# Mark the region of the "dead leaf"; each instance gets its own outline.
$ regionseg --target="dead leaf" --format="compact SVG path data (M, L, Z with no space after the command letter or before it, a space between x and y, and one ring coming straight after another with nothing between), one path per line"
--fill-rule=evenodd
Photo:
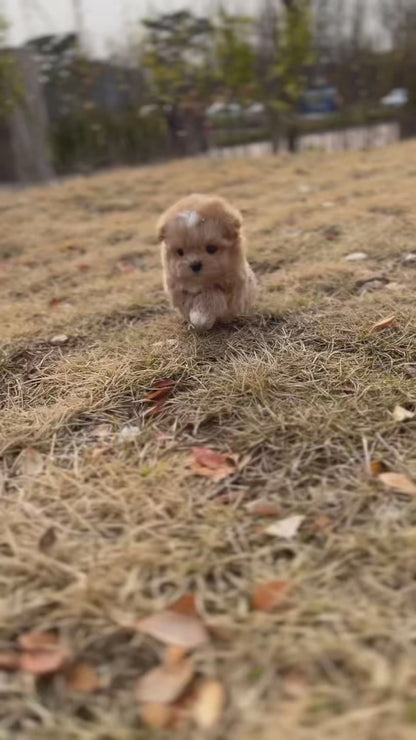
M161 414L166 408L166 400L162 400L145 410L143 415L145 419L146 418L150 416L157 416Z
M393 419L397 422L401 422L415 418L415 413L410 411L399 405L396 405L393 411Z
M416 495L416 484L409 478L405 475L392 472L385 472L387 473L382 473L377 477L385 486L396 491L400 493L411 495Z
M193 447L193 462L192 467L195 474L208 478L215 482L219 482L223 480L236 472L237 468L237 462L235 457L229 454L224 454L218 453L208 448L200 447Z
M63 345L69 341L69 337L68 336L64 334L59 334L61 335L56 335L50 339L50 344L57 346Z
M149 703L142 706L139 711L140 717L146 726L155 729L166 729L170 727L174 713L173 708L166 704L154 703Z
M157 639L163 643L184 647L188 649L193 649L205 643L209 640L209 634L203 623L198 617L185 614L178 613L172 610L166 610L142 620L136 624L136 629Z
M53 526L48 528L40 538L38 544L38 549L42 552L46 553L53 547L57 540L56 529Z
M191 660L185 660L178 664L173 666L162 665L151 670L140 678L136 684L135 695L137 701L147 703L168 704L173 702L181 696L193 678L194 674L194 668Z
M344 257L344 260L350 262L362 261L368 259L368 257L367 253L361 252L354 252L349 254Z
M167 399L171 394L177 383L175 380L169 379L160 379L154 383L153 387L151 391L145 400L148 402L159 401L163 399Z
M261 611L269 612L285 603L293 586L290 581L270 581L257 586L253 594L252 601L252 605L254 609Z
M383 330L394 326L396 322L395 315L393 315L379 321L371 327L370 332L371 333L376 333Z
M24 671L33 675L46 675L58 672L63 668L70 658L69 652L66 648L58 646L56 649L32 650L21 654L20 661L20 668Z
M221 506L242 503L245 497L246 492L241 490L235 490L233 491L229 491L220 495L215 498L214 503Z
M376 477L380 475L382 473L386 472L388 469L384 462L380 461L373 461L371 462L370 463L370 471L372 475Z
M44 467L45 459L43 455L36 450L31 448L26 448L20 454L17 463L18 470L21 475L25 475L31 477L36 477L42 473Z
M66 675L66 685L69 690L80 693L93 693L101 688L101 680L95 667L85 662L80 662L72 664Z
M312 532L328 532L333 526L334 522L330 517L326 516L320 516L313 519L310 523L310 528Z
M249 514L256 517L271 517L278 518L281 514L281 509L275 504L271 502L264 499L258 499L258 500L247 503L245 507Z
M82 262L84 263L80 263L76 264L76 268L80 271L87 271L91 269L91 265L88 263Z
M24 651L20 657L20 669L33 675L45 675L57 672L62 669L72 656L68 646L62 643L57 635L51 632L28 632L19 636L18 641L19 647Z
M106 440L111 435L113 431L113 426L109 423L103 423L96 426L91 430L91 434L95 439L102 440Z
M140 435L141 431L140 427L132 425L125 425L120 431L117 439L121 442L127 442L131 441L135 439Z
M60 646L59 638L55 633L49 632L29 632L23 634L18 637L18 644L21 649L27 651L50 650L57 650Z
M389 279L382 277L379 278L375 278L369 279L363 281L361 280L357 282L356 287L360 289L360 293L364 294L372 292L386 288L389 283Z
M173 666L177 665L184 660L187 654L187 649L181 646L175 645L168 645L164 653L163 661L164 665L169 666Z
M67 304L66 300L62 298L56 298L56 297L51 299L48 303L49 308L57 308Z
M264 531L267 534L289 540L295 537L301 524L305 520L305 516L299 515L295 515L276 522L268 526Z
M217 621L214 623L210 623L206 625L210 635L214 638L222 642L229 643L234 639L235 635L235 627L231 627L228 623L219 622Z
M14 671L20 669L20 655L11 651L0 652L0 670L5 671Z
M192 593L186 593L175 602L169 606L169 610L173 611L180 614L184 614L190 616L195 616L198 614L196 606L196 596Z
M200 729L207 730L214 728L219 722L224 711L225 703L225 692L222 683L216 680L205 680L200 687L197 696L196 701L192 710L192 715L195 722Z

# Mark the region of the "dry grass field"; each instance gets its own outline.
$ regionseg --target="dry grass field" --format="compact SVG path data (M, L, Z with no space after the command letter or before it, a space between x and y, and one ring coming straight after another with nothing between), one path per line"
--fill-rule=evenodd
M416 735L416 491L416 338L415 305L416 253L416 145L412 143L378 151L328 156L314 151L301 157L238 161L197 160L83 177L49 187L0 192L1 423L0 630L0 737L39 740L140 740L176 736L184 739L253 740L409 740ZM201 337L188 330L170 310L163 295L154 220L171 201L192 190L222 193L245 213L249 256L262 284L256 315ZM140 678L171 656L173 675L185 659L136 624L193 593L197 612L188 618L206 629L209 639L191 650L188 680L164 708L141 704ZM239 456L228 460L230 473L219 482L198 474L191 464L194 446ZM226 697L201 718L201 687L208 678L220 682ZM50 633L57 645L28 647L32 632ZM281 523L291 516L303 517L300 528L286 537ZM176 381L160 401L150 398L161 379ZM87 680L74 679L74 664L87 663ZM392 325L372 332L373 324L394 314ZM349 261L345 257L363 251L368 259ZM406 478L383 477L386 471Z

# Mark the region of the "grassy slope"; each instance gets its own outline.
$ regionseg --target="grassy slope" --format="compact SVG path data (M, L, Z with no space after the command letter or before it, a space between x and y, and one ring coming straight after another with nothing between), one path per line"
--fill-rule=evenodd
M132 689L136 677L157 661L158 649L153 641L122 632L114 620L115 611L140 617L161 608L186 591L195 590L206 619L232 628L230 640L217 640L195 657L202 675L218 675L226 684L230 702L217 738L315 740L406 740L414 737L416 717L415 581L416 501L384 490L363 468L366 454L416 478L416 420L397 425L390 414L395 404L415 405L415 269L401 261L416 245L416 145L408 144L378 152L238 162L191 161L73 180L60 186L1 192L0 303L3 342L0 386L2 471L0 566L0 641L4 648L23 630L57 627L70 639L79 655L99 665L110 687L88 701L60 693L59 681L38 689L20 676L2 676L1 736L39 738L151 738L151 731L139 727ZM218 191L245 212L250 256L264 287L255 317L202 338L185 330L163 300L154 224L160 210L189 190ZM246 469L228 485L242 495L231 505L219 504L216 495L223 487L191 476L187 466L190 447L198 443L251 456ZM291 544L265 537L243 504L262 496L279 504L284 515L305 514L306 528ZM289 578L295 586L290 604L271 615L251 611L249 598L255 583ZM144 421L142 400L155 378L168 376L181 380L165 418ZM19 462L19 451L32 446L46 456L44 471L26 476ZM368 327L391 312L397 315L398 329L369 337ZM141 426L140 436L129 444L117 443L117 431L126 423ZM115 431L102 454L92 430L104 421ZM362 292L359 281L373 276L389 278L391 284L374 292ZM38 539L53 524L58 540L48 555L39 551ZM334 526L327 532L313 531L317 516L330 516ZM342 257L356 250L369 252L369 261L351 264ZM51 346L48 339L64 331L71 339L62 347ZM122 258L133 263L136 270L122 273L116 263ZM192 728L180 737L201 737Z

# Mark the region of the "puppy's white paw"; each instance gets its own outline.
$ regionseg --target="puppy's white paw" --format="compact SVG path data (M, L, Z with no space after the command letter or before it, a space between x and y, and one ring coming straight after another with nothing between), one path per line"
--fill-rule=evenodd
M198 309L192 309L190 312L190 321L195 330L200 332L207 331L213 327L214 321L212 318Z

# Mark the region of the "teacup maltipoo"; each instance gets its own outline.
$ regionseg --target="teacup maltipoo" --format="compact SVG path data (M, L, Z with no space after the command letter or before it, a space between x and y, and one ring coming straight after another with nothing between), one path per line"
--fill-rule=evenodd
M241 214L221 197L194 194L182 199L166 211L159 220L158 229L159 238L162 243L162 256L165 289L173 305L197 331L208 331L218 322L226 322L247 313L253 304L256 293L256 279L245 257Z

